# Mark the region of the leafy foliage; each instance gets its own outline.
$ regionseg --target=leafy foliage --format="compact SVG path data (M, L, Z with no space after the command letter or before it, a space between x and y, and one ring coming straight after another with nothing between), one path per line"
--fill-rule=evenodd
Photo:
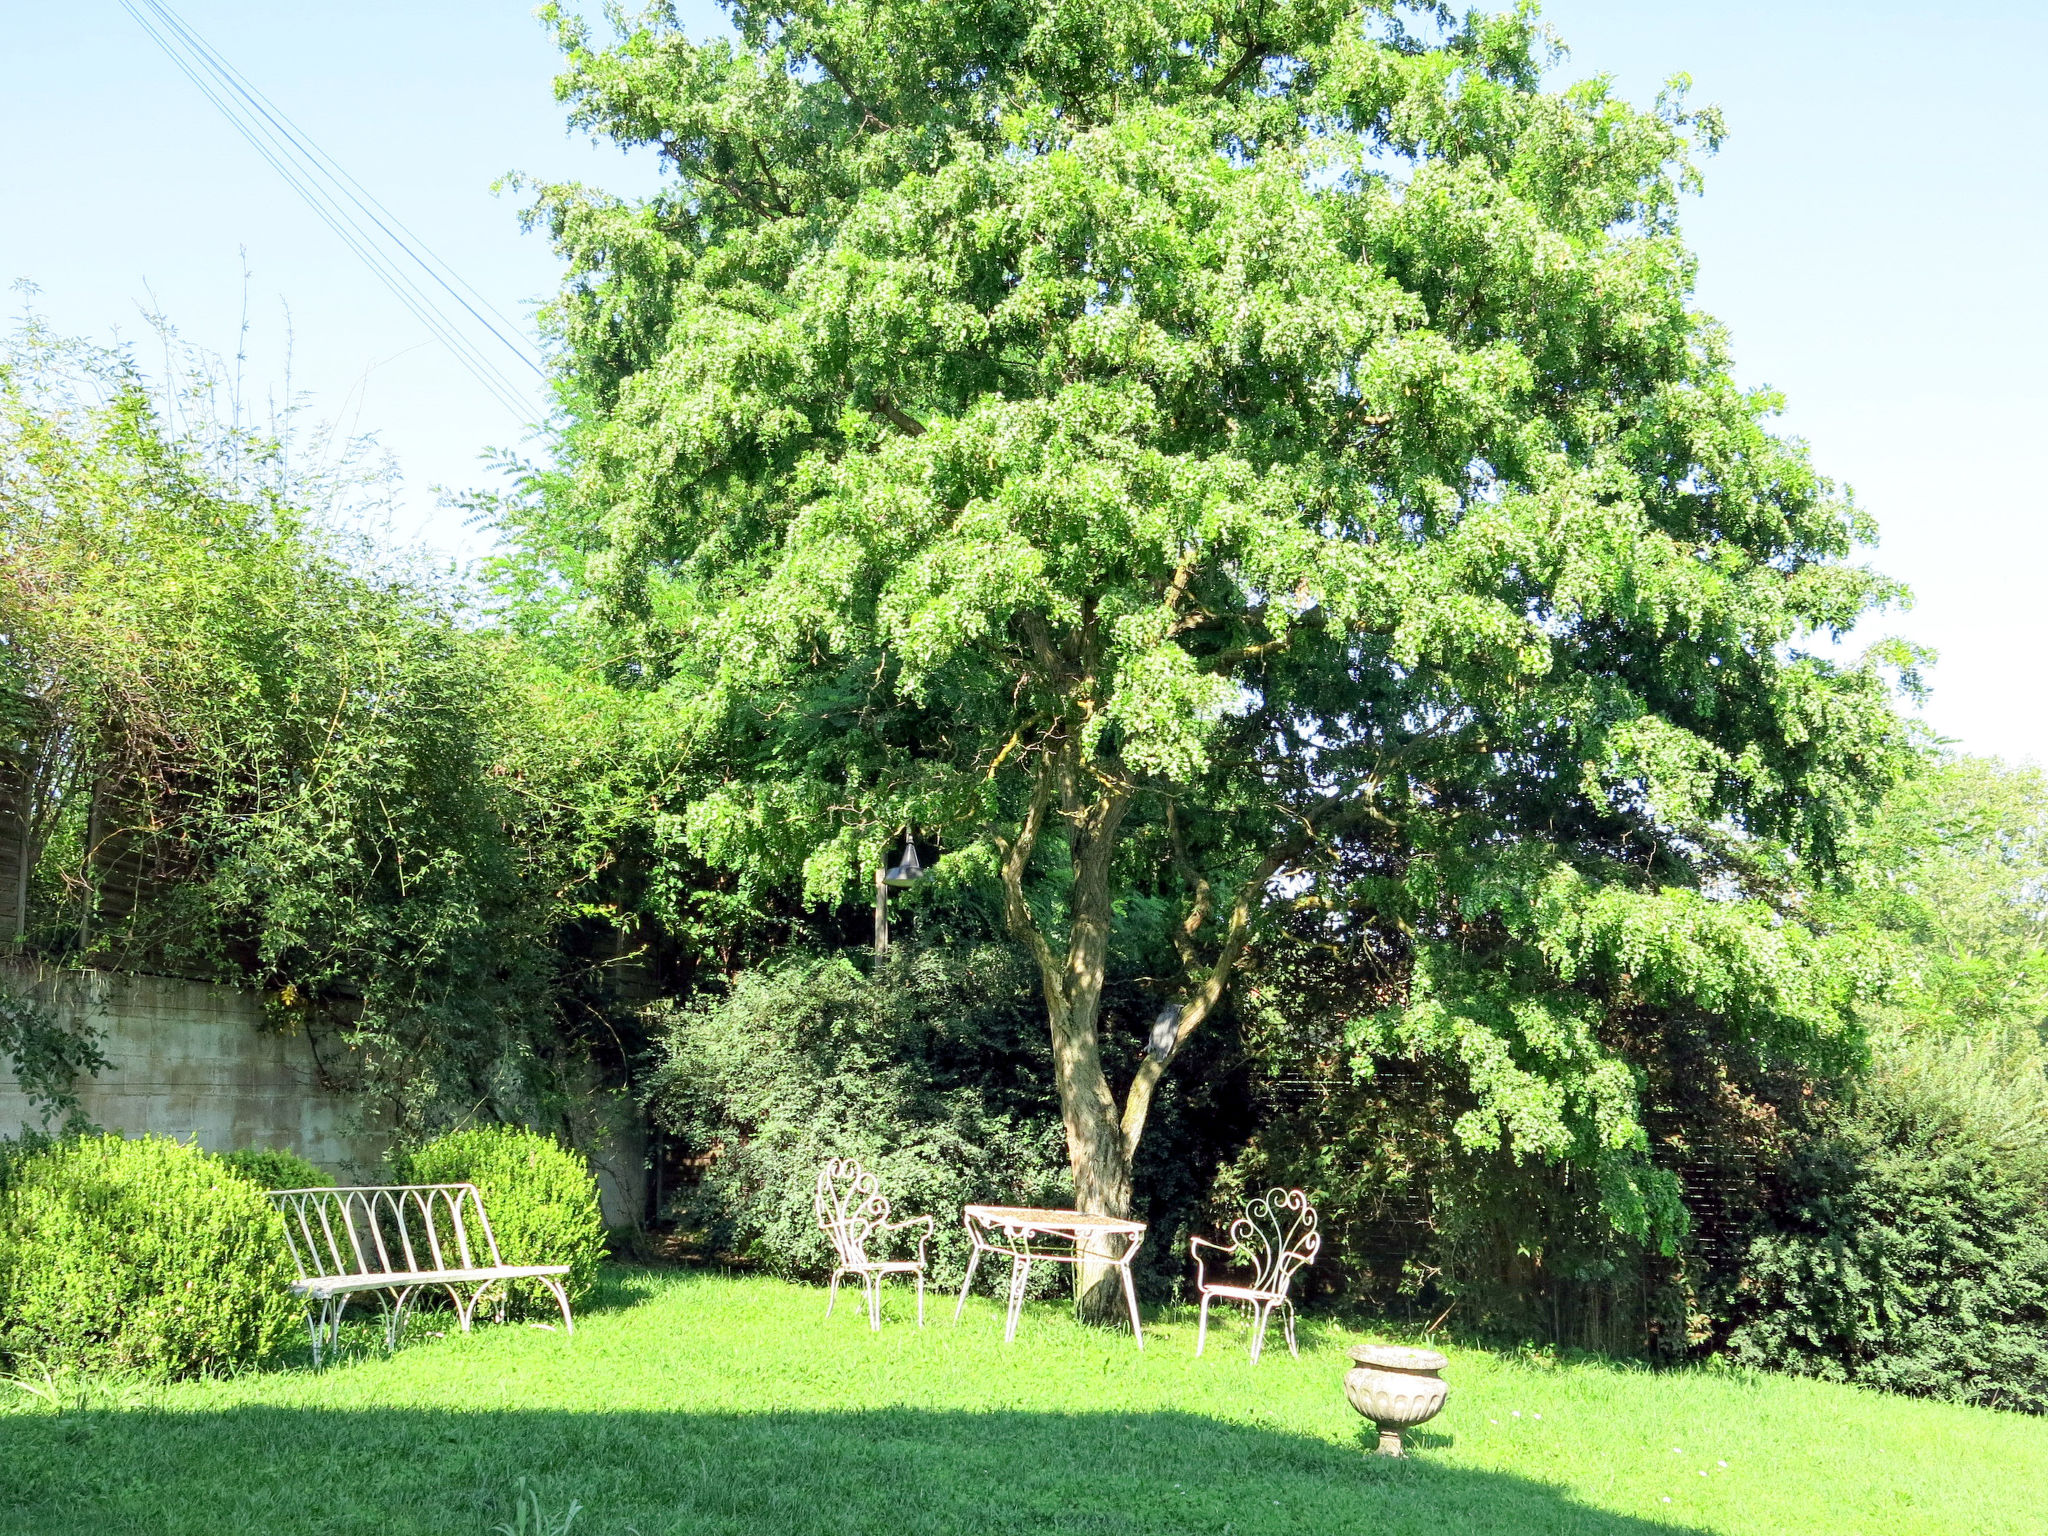
M1899 1031L1972 1032L2048 1024L2048 781L2034 765L2011 767L1995 759L1933 755L1887 799L1882 816L1856 841L1851 862L1856 877L1847 890L1822 893L1815 918L1859 944L1896 953L1895 980L1879 1010L1888 1027Z
M878 1175L899 1216L937 1216L934 1274L958 1282L966 1257L956 1212L969 1201L1044 1205L1069 1201L1050 1066L1024 970L1006 945L955 946L897 946L869 977L844 956L792 955L770 968L742 973L723 995L705 995L667 1013L659 1029L662 1059L649 1084L651 1109L689 1145L710 1157L682 1215L714 1248L759 1263L774 1273L816 1276L831 1269L831 1249L813 1220L812 1193L819 1166L832 1157L855 1157Z
M399 1158L398 1177L412 1183L472 1183L480 1193L503 1260L509 1265L568 1264L570 1272L562 1281L573 1306L591 1293L604 1252L604 1232L596 1181L585 1158L552 1138L516 1125L491 1124L450 1131ZM543 1314L553 1310L553 1300L536 1281L512 1282L512 1295L523 1306Z
M2048 1058L2030 1033L1902 1041L1881 1053L1875 1074L1856 1109L1793 1161L1781 1215L1749 1247L1738 1292L1729 1353L1745 1363L1996 1407L2048 1412Z
M38 859L27 942L62 962L135 966L258 984L281 1026L343 1039L321 1053L336 1083L375 1095L402 1125L432 1124L460 1106L532 1107L558 1085L554 1063L585 1054L563 1006L575 962L549 939L592 913L582 887L605 853L584 832L588 804L565 794L603 734L553 699L545 670L473 623L456 594L416 572L373 561L322 523L346 510L346 487L286 466L289 445L207 419L189 398L165 402L123 357L60 344L30 328L0 369L0 775L25 787Z
M634 205L576 186L541 187L535 208L570 266L553 318L565 351L559 460L513 517L512 586L606 617L631 686L663 688L685 737L683 847L755 890L798 884L813 901L851 901L906 827L943 851L936 882L991 893L1041 974L1078 1200L1121 1208L1158 1083L1288 905L1327 914L1313 944L1375 943L1392 983L1356 1021L1353 1050L1427 1061L1459 1078L1466 1151L1586 1170L1612 1227L1667 1248L1684 1224L1674 1184L1649 1159L1646 1043L1704 1016L1734 1050L1826 1074L1854 1062L1871 967L1801 930L1786 887L1798 860L1823 878L1906 756L1877 656L1845 666L1812 649L1897 590L1850 558L1872 526L1769 422L1779 401L1734 383L1726 335L1697 309L1676 213L1720 124L1673 94L1642 112L1596 81L1546 91L1547 43L1528 13L1460 20L1421 4L734 3L739 42L693 43L657 8L607 48L557 8L573 122L660 157L674 184ZM1098 1029L1112 975L1144 975L1180 1020L1170 1050L1148 1055Z
M94 1036L84 1024L66 1024L28 992L0 976L0 1053L6 1054L18 1085L47 1122L54 1116L63 1115L67 1123L78 1114L80 1105L75 1089L78 1076L95 1074L109 1065Z
M236 1173L264 1190L297 1189L330 1186L335 1180L316 1165L288 1149L244 1148L220 1154L220 1160Z
M179 1376L214 1372L271 1358L296 1333L300 1309L287 1288L294 1277L281 1220L256 1185L192 1146L159 1137L88 1136L48 1143L15 1160L0 1198L0 1333L10 1356L39 1363Z

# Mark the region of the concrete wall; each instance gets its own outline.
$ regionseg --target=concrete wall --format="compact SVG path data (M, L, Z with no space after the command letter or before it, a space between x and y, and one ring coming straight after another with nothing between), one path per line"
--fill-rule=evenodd
M353 1181L374 1177L385 1144L349 1099L321 1088L308 1039L264 1030L261 1004L254 995L211 983L101 971L55 971L9 965L5 980L31 992L67 1022L81 1021L95 1033L110 1067L75 1084L86 1118L123 1135L162 1134L190 1140L213 1152L256 1147L294 1150L339 1179ZM0 1135L41 1126L41 1118L0 1061Z
M56 971L5 962L0 978L35 995L67 1022L81 1021L95 1033L110 1067L75 1084L87 1120L123 1135L161 1134L189 1140L212 1152L251 1147L294 1150L342 1182L377 1182L387 1138L366 1120L355 1100L322 1088L309 1038L267 1030L257 996L218 984L105 971ZM610 1092L592 1091L565 1127L593 1162L607 1224L634 1224L643 1214L646 1180L639 1124L626 1100ZM0 1136L43 1127L40 1117L0 1058Z

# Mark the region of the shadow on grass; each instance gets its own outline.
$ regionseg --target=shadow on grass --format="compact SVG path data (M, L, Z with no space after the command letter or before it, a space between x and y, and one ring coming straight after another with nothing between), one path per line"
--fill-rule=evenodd
M856 1533L1206 1533L1211 1536L1293 1533L1573 1533L1577 1536L1681 1536L1689 1529L1600 1511L1532 1479L1432 1464L1426 1455L1395 1463L1311 1438L1179 1413L934 1412L900 1408L848 1413L576 1413L527 1408L469 1412L248 1408L207 1412L130 1411L0 1418L0 1532L60 1536L214 1536L231 1531L277 1536L487 1536L500 1521L518 1530L513 1506L522 1478L553 1529L573 1500L583 1506L572 1536L852 1536Z

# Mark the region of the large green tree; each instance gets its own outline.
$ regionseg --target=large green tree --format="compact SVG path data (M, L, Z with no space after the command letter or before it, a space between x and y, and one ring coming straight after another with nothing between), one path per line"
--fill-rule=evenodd
M638 202L571 185L539 188L535 212L565 255L560 455L516 529L533 566L600 604L632 641L622 672L669 688L697 769L684 830L696 854L829 900L855 899L906 829L942 850L944 879L987 882L1041 977L1078 1203L1123 1213L1150 1104L1177 1051L1218 1005L1273 910L1323 900L1400 951L1367 1044L1460 1062L1471 1087L1461 1137L1595 1168L1613 1220L1642 1234L1682 1221L1672 1186L1649 1165L1628 1021L1683 1009L1757 1049L1809 1060L1852 1052L1848 973L1770 901L1795 857L1825 867L1901 752L1883 678L1809 652L1805 637L1848 628L1890 588L1849 558L1868 525L1767 421L1777 401L1733 383L1723 333L1696 309L1676 211L1720 125L1673 94L1643 112L1595 81L1546 91L1550 44L1529 10L1494 18L1376 0L731 0L739 41L691 42L658 5L605 45L557 11L573 121L659 158L672 179ZM1173 1029L1104 1048L1102 989L1119 950L1172 957L1149 977Z

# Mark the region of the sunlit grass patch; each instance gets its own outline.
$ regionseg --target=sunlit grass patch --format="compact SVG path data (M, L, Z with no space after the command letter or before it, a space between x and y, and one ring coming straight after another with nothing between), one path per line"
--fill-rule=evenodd
M1141 1353L1128 1336L1081 1329L1059 1305L1032 1305L1008 1348L998 1306L976 1297L956 1327L949 1299L936 1299L920 1332L909 1293L890 1292L879 1336L854 1307L825 1320L822 1290L708 1273L612 1270L573 1338L516 1324L450 1334L428 1313L388 1358L364 1335L341 1365L72 1397L61 1412L20 1391L0 1427L0 1531L478 1535L559 1520L577 1503L574 1536L903 1532L1289 1532L1866 1533L2036 1532L2048 1478L2048 1423L1780 1378L1708 1370L1658 1371L1448 1348L1453 1397L1404 1464L1379 1459L1340 1390L1345 1348L1365 1336L1311 1319L1297 1360L1275 1347L1253 1368L1240 1324L1213 1329L1208 1354L1194 1359L1192 1314L1155 1316Z

